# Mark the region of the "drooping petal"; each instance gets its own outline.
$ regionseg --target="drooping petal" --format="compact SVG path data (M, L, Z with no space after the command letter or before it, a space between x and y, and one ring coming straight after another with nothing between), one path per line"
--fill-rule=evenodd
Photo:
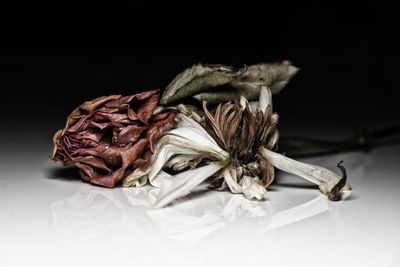
M272 151L265 148L261 148L260 152L273 166L286 172L290 173L295 174L313 183L318 185L322 193L328 196L329 199L334 200L338 200L347 198L351 193L351 188L350 184L346 181L346 177L345 173L342 177L325 168L310 164L303 163L289 158L281 154Z
M229 154L216 145L215 142L211 141L211 137L207 138L196 129L191 127L180 127L170 131L159 139L154 150L154 153L148 163L137 169L125 178L123 184L125 186L137 185L137 180L143 176L148 175L150 183L151 183L156 174L164 167L171 157L175 155L186 154L190 155L197 154L205 154L219 161L225 161L229 156Z
M155 208L159 208L169 204L174 200L180 197L184 196L188 194L197 186L222 168L223 168L223 164L219 162L215 162L205 166L179 173L172 178L163 180L161 187L160 193L157 198L153 205Z
M179 113L176 115L177 121L178 119L177 126L178 127L189 127L194 129L192 130L196 130L198 133L203 135L208 138L212 142L216 145L217 145L216 141L212 138L210 138L210 136L203 126L201 126L198 122L187 116Z
M224 179L229 188L232 193L242 193L242 187L238 184L237 180L237 174L235 166L234 166L231 164L224 169L223 174Z
M258 156L260 162L261 174L260 184L266 188L274 181L275 177L275 175L274 168L270 162L263 157L262 156Z

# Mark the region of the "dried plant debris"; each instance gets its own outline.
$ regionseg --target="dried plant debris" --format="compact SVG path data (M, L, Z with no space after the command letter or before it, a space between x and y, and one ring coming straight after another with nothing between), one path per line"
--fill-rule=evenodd
M184 100L190 97L202 101L206 101L212 105L237 99L243 96L249 101L257 99L262 86L268 86L274 94L280 92L293 76L300 70L287 61L277 63L263 63L237 69L222 65L217 65L197 64L187 69L178 75L166 88L163 95L160 100L160 104L165 105L175 104Z
M213 114L208 111L205 101L203 105L205 116L204 120L200 123L182 114L177 115L178 126L163 135L157 143L154 153L150 160L126 177L123 182L123 186L141 186L148 181L154 186L161 187L161 192L153 206L160 207L167 205L177 198L181 197L194 190L197 185L206 182L214 189L229 190L233 193L241 193L250 199L265 199L268 187L274 179L274 167L299 176L319 185L321 192L328 196L331 200L339 200L348 197L351 191L351 186L347 183L345 175L341 177L325 168L299 162L273 151L276 146L279 136L277 128L278 116L272 112L272 91L262 85L257 105L250 105L247 100L243 97L238 101L220 104ZM171 167L175 173L167 172Z
M242 194L247 198L261 200L266 198L268 188L275 179L275 168L301 177L319 186L320 191L331 200L335 201L347 198L351 193L351 187L347 180L346 171L341 162L337 165L341 172L341 176L325 168L297 161L277 152L277 145L279 137L278 126L278 115L273 112L272 94L279 92L297 72L298 68L287 61L277 63L264 63L237 69L222 65L209 65L197 64L181 73L169 84L160 100L158 90L149 91L127 96L114 95L101 97L84 103L77 108L68 116L65 128L56 132L54 136L54 145L53 160L78 167L83 179L97 185L113 188L121 179L124 186L140 187L148 183L161 189L153 207L165 207L176 199L198 190L200 185L216 190L228 190L233 193ZM194 99L202 102L201 108L184 104L187 99Z
M169 112L152 115L159 99L159 90L154 90L128 96L114 95L101 97L84 103L77 108L68 116L65 128L56 132L54 136L54 149L52 157L54 161L60 161L64 164L77 166L83 179L97 185L114 188L115 184L132 171L146 162L151 156L154 144L163 133L171 129L175 124L175 113Z

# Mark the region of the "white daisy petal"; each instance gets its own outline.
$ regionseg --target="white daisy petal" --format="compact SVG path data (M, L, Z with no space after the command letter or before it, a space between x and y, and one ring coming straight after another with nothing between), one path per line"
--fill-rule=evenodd
M303 178L315 184L319 185L321 192L328 196L332 190L338 183L342 178L335 173L325 168L310 164L303 163L289 158L281 154L272 151L265 148L261 148L261 154L275 167L286 172L294 174ZM341 199L347 198L351 193L351 187L347 181L340 190Z
M155 208L159 208L169 204L174 200L180 197L184 196L188 194L197 186L205 180L214 174L222 168L223 168L223 164L218 162L210 164L191 170L185 171L173 176L169 179L166 179L161 182L161 188L160 193L157 198L153 205Z
M179 127L169 131L157 141L153 154L148 163L137 169L125 178L124 177L123 186L140 186L144 184L137 182L141 180L145 182L148 180L143 176L148 176L149 183L152 183L154 178L158 173L174 155L188 155L203 154L211 156L219 161L225 162L229 157L229 153L220 148L213 139L204 129L199 129L203 127L193 120L183 115L182 115L177 118L186 126Z
M265 112L268 106L271 106L272 109L272 95L271 91L268 87L264 86L262 86L260 92L259 100L258 105L258 109L264 112Z
M237 175L236 170L231 166L229 166L225 168L223 174L224 179L229 188L232 193L242 193L242 188L237 182Z

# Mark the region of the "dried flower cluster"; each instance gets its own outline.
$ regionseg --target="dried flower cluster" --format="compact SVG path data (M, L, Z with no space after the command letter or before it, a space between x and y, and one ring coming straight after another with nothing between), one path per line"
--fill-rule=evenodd
M278 138L278 133L277 128L278 118L277 114L272 114L271 96L269 90L263 89L261 93L259 105L251 107L247 104L246 99L242 98L242 102L228 103L218 105L214 115L209 112L204 102L205 119L203 124L206 130L223 150L228 152L232 159L228 171L239 184L242 180L243 176L259 177L261 185L266 187L271 184L274 179L274 168L268 161L263 158L259 152L260 146L265 146L269 149L275 148ZM236 188L230 187L232 192L241 192Z
M148 183L161 189L154 206L159 207L165 206L195 190L203 183L210 188L240 193L250 199L265 199L268 187L275 179L275 168L297 175L318 185L322 193L332 200L343 200L351 194L351 188L347 180L345 169L339 163L338 167L342 172L342 177L322 167L296 161L276 152L279 135L277 128L278 115L272 111L272 94L280 91L298 70L287 61L279 63L259 64L237 69L221 65L195 65L178 75L167 87L159 103L164 105L177 104L177 106L157 107L159 92L155 90L124 97L117 95L100 98L86 102L73 111L68 118L66 127L55 134L53 159L79 167L83 179L95 184L107 187L114 187L117 182L123 180L123 185L140 187ZM195 99L203 102L202 110L192 108L181 103L189 98ZM207 108L207 104L219 104L215 109Z
M68 117L65 128L56 132L54 136L54 149L52 157L54 161L60 161L66 165L73 165L77 166L83 179L97 185L112 187L119 181L150 158L154 144L162 134L172 128L175 124L175 113L169 112L156 115L152 115L159 99L159 90L154 90L128 96L114 95L98 98L84 103L74 110Z

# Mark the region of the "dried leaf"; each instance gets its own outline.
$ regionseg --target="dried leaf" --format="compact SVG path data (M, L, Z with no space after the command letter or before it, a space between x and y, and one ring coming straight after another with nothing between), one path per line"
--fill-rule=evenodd
M225 84L222 86L214 87L216 86L206 88L206 87L201 88L198 93L194 94L194 90L185 96L190 96L200 101L207 101L209 105L215 105L219 103L226 102L239 98L243 95L248 101L258 99L260 93L261 87L269 87L274 95L275 94L279 93L299 70L298 68L294 66L288 61L282 61L284 62L270 63L262 63L248 66L245 72L238 77ZM182 100L183 98L178 99Z
M246 68L238 69L234 69L234 68L222 65L196 64L182 72L167 86L159 103L163 105L169 105L180 100L194 95L209 89L228 83L243 74Z
M279 93L286 85L289 81L299 70L298 68L292 65L290 61L281 61L283 62L269 63L263 63L252 65L248 67L245 73L235 80L230 83L233 87L242 89L244 96L247 100L254 100L258 98L260 93L260 86L265 86L270 88L272 93L275 94Z

